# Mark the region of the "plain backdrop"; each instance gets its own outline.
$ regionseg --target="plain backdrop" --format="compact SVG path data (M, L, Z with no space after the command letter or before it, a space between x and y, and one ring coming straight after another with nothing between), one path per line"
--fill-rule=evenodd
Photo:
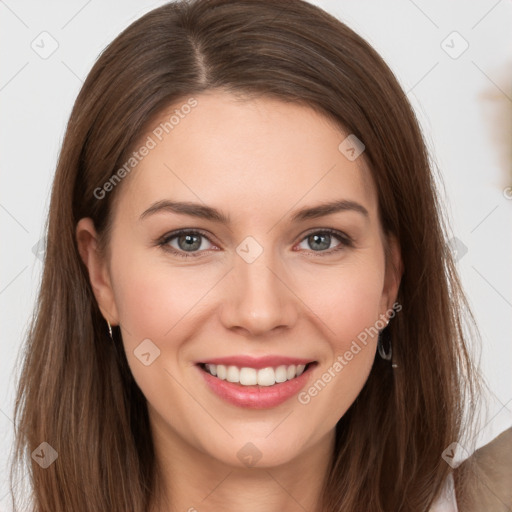
M458 268L482 335L481 365L491 391L476 445L482 445L512 425L512 272L511 268L512 230L512 30L512 0L451 1L433 0L362 0L312 1L343 21L371 43L395 72L417 114L433 158L442 176L441 189L456 240L448 242L458 250ZM65 128L72 106L86 76L102 49L136 18L165 2L133 0L101 2L97 0L47 1L0 0L0 100L1 104L0 135L1 180L0 197L1 262L0 267L0 511L8 510L7 465L13 440L12 414L17 371L14 367L33 308L41 274L40 243L49 202L49 193Z

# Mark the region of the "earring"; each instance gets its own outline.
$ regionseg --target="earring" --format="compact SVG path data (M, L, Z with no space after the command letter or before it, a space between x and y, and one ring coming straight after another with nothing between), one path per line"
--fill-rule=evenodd
M392 357L392 348L391 339L389 335L389 331L388 333L385 327L379 334L377 346L378 352L381 358L387 361L391 361ZM394 364L393 367L397 367Z
M112 329L111 325L108 320L106 320L107 322L109 334L110 338L113 339Z

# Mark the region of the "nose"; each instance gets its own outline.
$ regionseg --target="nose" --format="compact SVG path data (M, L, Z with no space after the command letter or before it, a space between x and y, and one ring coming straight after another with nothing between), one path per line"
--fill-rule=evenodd
M300 301L293 291L293 285L285 265L272 255L272 250L264 250L255 261L250 262L236 254L234 261L234 267L227 277L224 299L221 312L221 320L226 328L240 333L248 337L263 336L280 330L292 328L298 320Z

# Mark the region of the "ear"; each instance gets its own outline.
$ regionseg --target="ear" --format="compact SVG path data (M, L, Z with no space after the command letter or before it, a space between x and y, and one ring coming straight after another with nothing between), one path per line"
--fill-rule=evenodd
M78 248L81 258L88 270L91 286L100 310L105 319L112 325L118 325L118 313L115 301L107 262L102 254L98 251L98 237L92 219L88 218L83 218L77 223L76 232L76 236Z
M384 284L380 307L381 309L381 317L386 317L387 319L389 315L388 312L396 301L400 284L404 269L401 254L400 246L397 239L394 235L390 235L387 240L388 249L387 256Z

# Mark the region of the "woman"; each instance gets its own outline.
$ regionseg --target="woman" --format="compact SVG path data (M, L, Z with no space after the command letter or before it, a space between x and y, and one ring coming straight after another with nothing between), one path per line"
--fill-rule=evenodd
M18 457L30 456L34 511L110 511L219 510L402 511L455 510L451 464L445 450L471 436L463 404L474 404L476 375L468 355L464 327L475 327L445 240L446 229L424 143L414 113L391 71L371 47L345 25L318 8L300 0L282 3L258 0L199 0L166 4L137 20L108 46L90 72L73 107L57 168L48 222L47 252L37 313L29 337L16 408Z

